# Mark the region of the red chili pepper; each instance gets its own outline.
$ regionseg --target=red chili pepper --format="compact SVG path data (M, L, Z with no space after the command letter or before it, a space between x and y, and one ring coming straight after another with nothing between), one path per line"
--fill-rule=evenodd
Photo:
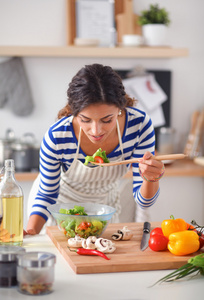
M80 248L71 250L68 246L67 246L70 251L75 252L80 255L93 255L100 256L106 259L106 260L110 260L110 258L108 258L105 254L100 251L93 249L88 249Z

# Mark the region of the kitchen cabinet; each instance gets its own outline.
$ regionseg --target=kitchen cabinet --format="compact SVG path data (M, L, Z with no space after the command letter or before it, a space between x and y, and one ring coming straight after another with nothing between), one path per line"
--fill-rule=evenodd
M0 56L6 56L13 57L11 56L26 57L85 57L94 58L92 57L113 58L170 58L183 57L188 56L188 49L184 48L160 47L104 47L91 47L69 46L0 46Z

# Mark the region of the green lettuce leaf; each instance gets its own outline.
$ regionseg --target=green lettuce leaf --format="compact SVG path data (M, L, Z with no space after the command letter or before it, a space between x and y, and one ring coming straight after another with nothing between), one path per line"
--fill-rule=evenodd
M102 151L102 149L100 148L92 155L94 156L86 156L85 159L85 163L83 164L88 165L89 162L92 161L94 162L94 158L97 156L101 157L103 159L104 163L109 163L109 160L106 155L106 151Z

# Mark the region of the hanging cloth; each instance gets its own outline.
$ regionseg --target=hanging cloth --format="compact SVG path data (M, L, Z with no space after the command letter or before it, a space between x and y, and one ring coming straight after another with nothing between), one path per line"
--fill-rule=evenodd
M18 116L26 116L31 114L34 108L34 104L26 72L24 68L23 63L21 58L16 57L8 60L4 60L3 62L0 62L0 108L3 108L7 104L13 113Z

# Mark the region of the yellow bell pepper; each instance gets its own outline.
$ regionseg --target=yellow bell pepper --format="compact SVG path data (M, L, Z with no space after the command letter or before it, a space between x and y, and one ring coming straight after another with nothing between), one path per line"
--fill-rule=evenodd
M174 219L174 218L171 214L170 219L166 220L163 221L161 225L162 231L165 237L166 236L168 238L170 234L174 233L175 232L179 232L185 230L187 230L187 224L184 219L178 218L179 219Z
M103 227L103 226L102 222L101 222L97 220L93 220L92 223L93 226L99 228L97 229L102 229Z
M184 230L185 231L175 232L169 235L168 249L172 254L180 256L185 255L187 255L195 252L199 249L200 245L199 238L198 234L194 231Z

